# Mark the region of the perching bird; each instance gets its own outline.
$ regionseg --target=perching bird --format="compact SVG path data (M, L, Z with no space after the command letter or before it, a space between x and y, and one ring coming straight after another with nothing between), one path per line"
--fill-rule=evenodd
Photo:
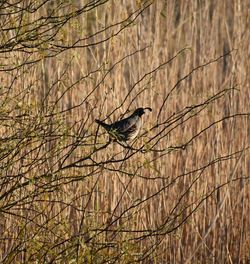
M115 122L111 124L107 124L97 119L96 118L95 122L100 125L110 134L112 138L118 139L120 141L126 141L134 139L138 134L142 124L141 115L145 114L145 110L153 111L152 110L149 106L145 108L137 108L134 112L133 114L126 118Z

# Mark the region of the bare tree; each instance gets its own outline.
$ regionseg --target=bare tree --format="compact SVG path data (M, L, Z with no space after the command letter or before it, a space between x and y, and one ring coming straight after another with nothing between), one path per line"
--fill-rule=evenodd
M249 223L246 216L250 208L243 205L249 194L245 187L249 181L249 110L245 107L249 93L240 82L243 70L237 72L237 62L242 53L237 46L228 46L227 41L218 39L216 43L222 43L222 49L217 52L206 50L206 44L197 40L202 29L194 22L192 29L197 34L192 45L174 45L166 37L173 36L181 42L189 20L183 10L190 10L183 1L176 5L155 1L77 1L20 0L16 1L5 1L0 4L1 51L0 124L0 223L1 245L0 254L2 263L153 263L184 263L195 259L203 262L211 257L220 262L228 262L224 248L220 251L214 247L210 251L210 246L216 240L226 243L232 253L231 262L241 262L249 257L243 250L247 238L242 234ZM112 139L94 123L95 118L100 118L111 122L122 118L139 106L151 106L154 112L144 118L143 128L139 136L128 144ZM204 7L207 23L216 23L213 12L216 3L203 4L193 1L191 6L196 8L194 14L197 20ZM219 218L231 211L231 222L224 225L226 220ZM242 43L246 43L245 38L246 31L238 29ZM230 16L235 17L237 11L230 6ZM227 231L236 227L240 222L240 227L236 233ZM169 26L166 21L172 24L177 29L168 32ZM230 244L230 239L237 239L238 246ZM211 233L217 230L219 235L210 238ZM239 215L243 215L245 223L241 223ZM217 4L218 11L226 8ZM228 35L232 34L228 25Z

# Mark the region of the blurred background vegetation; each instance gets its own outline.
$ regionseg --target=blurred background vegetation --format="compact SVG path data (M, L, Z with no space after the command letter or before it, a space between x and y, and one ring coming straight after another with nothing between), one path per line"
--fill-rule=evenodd
M249 53L249 1L208 1L194 0L190 1L76 0L8 0L0 3L0 182L0 259L2 263L215 263L250 263L249 179L250 166ZM128 114L138 107L151 107L153 112L143 117L144 124L139 137L127 147L115 142L108 142L108 136L94 122L95 118L112 122Z

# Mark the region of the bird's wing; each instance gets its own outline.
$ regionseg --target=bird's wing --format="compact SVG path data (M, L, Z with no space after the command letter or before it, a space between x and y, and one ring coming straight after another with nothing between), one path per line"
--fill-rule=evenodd
M134 131L134 129L136 129L140 122L140 117L136 116L132 116L134 117L129 117L116 122L112 125L112 129L116 130L121 133L125 133L127 132Z

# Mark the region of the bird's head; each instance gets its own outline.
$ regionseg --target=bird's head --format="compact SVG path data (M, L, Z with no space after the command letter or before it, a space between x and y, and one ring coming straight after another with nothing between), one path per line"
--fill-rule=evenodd
M145 110L149 110L151 113L152 109L149 107L145 107L147 108L137 108L134 113L134 115L137 115L141 117L144 113L145 115Z

